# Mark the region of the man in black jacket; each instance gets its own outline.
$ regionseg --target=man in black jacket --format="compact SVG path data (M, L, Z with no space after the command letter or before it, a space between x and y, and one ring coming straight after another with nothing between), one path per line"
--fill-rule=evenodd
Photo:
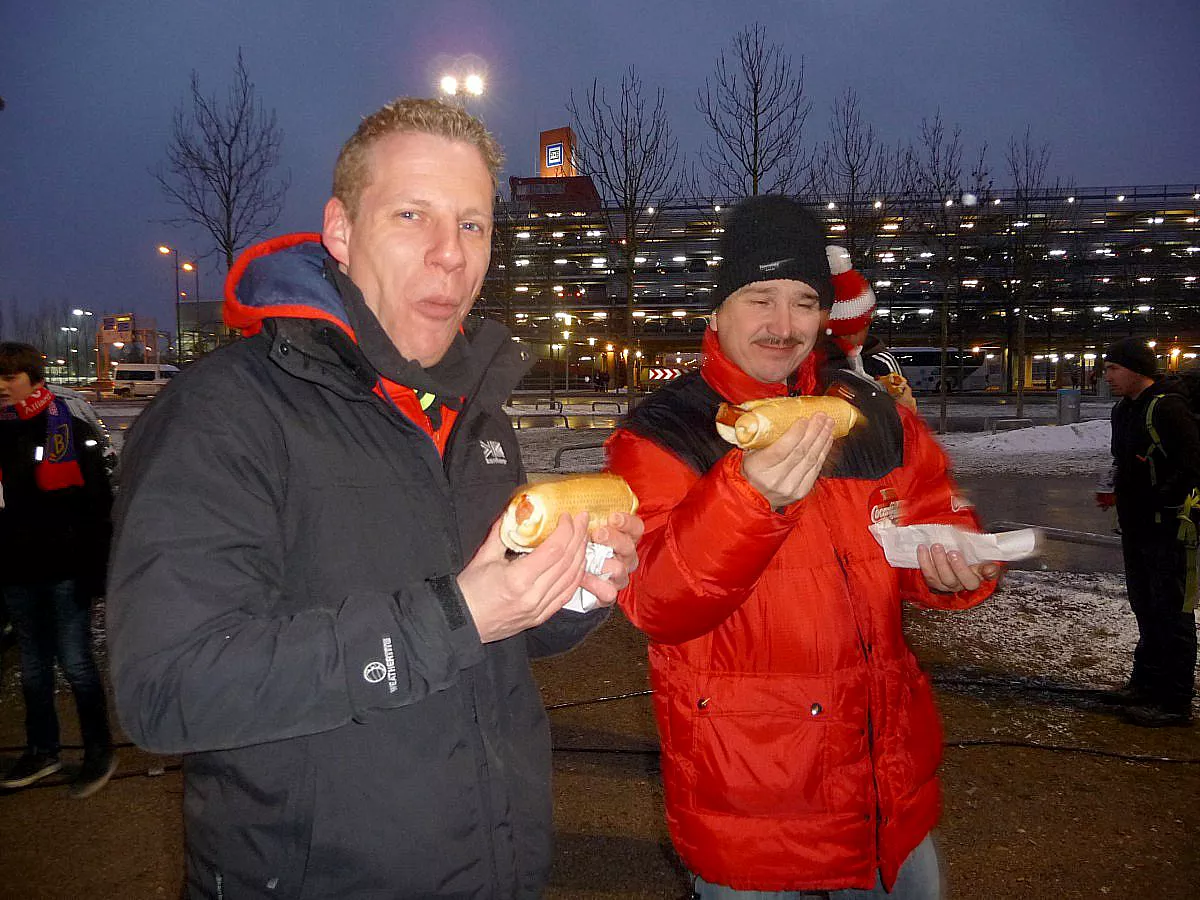
M600 578L586 573L587 517L563 517L551 538L524 558L508 558L494 523L525 474L514 433L502 407L531 360L497 322L466 320L488 266L499 149L479 121L439 101L398 100L365 119L340 154L321 234L282 237L246 251L230 274L225 317L247 337L187 369L140 418L126 444L110 590L110 637L118 712L134 740L152 750L185 754L186 897L222 897L538 897L550 866L550 731L528 659L572 648L602 621L634 566L641 520L617 514L590 537L616 551ZM585 613L562 609L581 585L598 598L601 609Z
M90 600L102 591L110 533L111 494L99 436L88 422L78 417L44 383L42 354L30 344L0 342L0 549L0 587L16 632L21 654L21 681L26 710L26 751L0 781L0 787L13 790L29 786L61 769L59 723L54 700L56 659L74 695L84 744L84 761L70 789L73 796L86 797L103 788L116 768L104 690L91 647Z
M1128 594L1140 630L1131 679L1110 698L1126 707L1125 716L1133 724L1150 727L1191 724L1197 648L1194 596L1188 596L1189 567L1195 567L1194 534L1191 530L1192 554L1188 553L1188 522L1179 517L1188 515L1187 499L1200 489L1200 439L1195 422L1182 395L1170 392L1158 377L1156 356L1143 339L1129 338L1112 343L1104 352L1104 377L1119 400L1112 412L1112 444L1115 504L1121 532ZM1112 506L1114 494L1100 493L1097 500L1102 507Z

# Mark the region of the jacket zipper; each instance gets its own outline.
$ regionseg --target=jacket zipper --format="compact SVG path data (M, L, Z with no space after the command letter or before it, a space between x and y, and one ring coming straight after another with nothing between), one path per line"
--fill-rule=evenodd
M465 699L474 729L471 741L476 757L479 761L477 782L490 872L490 883L494 889L499 880L494 834L495 828L488 760L488 742L479 716L480 701L476 679L465 672L463 678ZM452 568L459 569L465 564L459 536L457 512L454 506L446 465L450 458L452 444L461 424L460 414L436 466L427 465L445 496L453 542L451 546L450 561ZM370 397L377 410L399 429L417 434L435 454L436 447L428 434L392 405L372 392ZM467 411L469 401L464 403L462 413Z
M867 710L866 735L875 801L874 854L874 868L878 870L880 863L879 852L881 828L884 822L880 799L881 795L878 779L878 773L874 753L874 733L875 729L874 714L874 682L871 656L872 648L864 635L857 619L851 612L867 671ZM845 553L841 551L835 551L835 556L845 584L847 599L851 593Z

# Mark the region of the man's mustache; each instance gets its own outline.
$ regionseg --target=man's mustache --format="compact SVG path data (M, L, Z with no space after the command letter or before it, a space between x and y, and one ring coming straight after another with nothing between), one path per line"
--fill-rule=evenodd
M788 348L800 346L802 341L792 338L786 338L770 336L765 336L755 340L754 343L771 347Z

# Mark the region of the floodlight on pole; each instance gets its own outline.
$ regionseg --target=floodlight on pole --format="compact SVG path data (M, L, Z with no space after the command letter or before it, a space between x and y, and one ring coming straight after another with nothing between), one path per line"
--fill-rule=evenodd
M451 61L438 81L439 91L447 99L452 98L460 107L465 108L468 100L481 97L486 91L486 79L480 68L475 67L481 64L477 57L472 56Z

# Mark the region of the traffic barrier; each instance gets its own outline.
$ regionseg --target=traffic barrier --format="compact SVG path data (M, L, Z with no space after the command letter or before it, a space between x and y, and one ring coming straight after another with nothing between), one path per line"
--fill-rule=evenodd
M591 450L604 448L604 440L593 440L559 447L555 452L552 464L555 469L560 468L561 464L561 460L564 453L583 450Z

